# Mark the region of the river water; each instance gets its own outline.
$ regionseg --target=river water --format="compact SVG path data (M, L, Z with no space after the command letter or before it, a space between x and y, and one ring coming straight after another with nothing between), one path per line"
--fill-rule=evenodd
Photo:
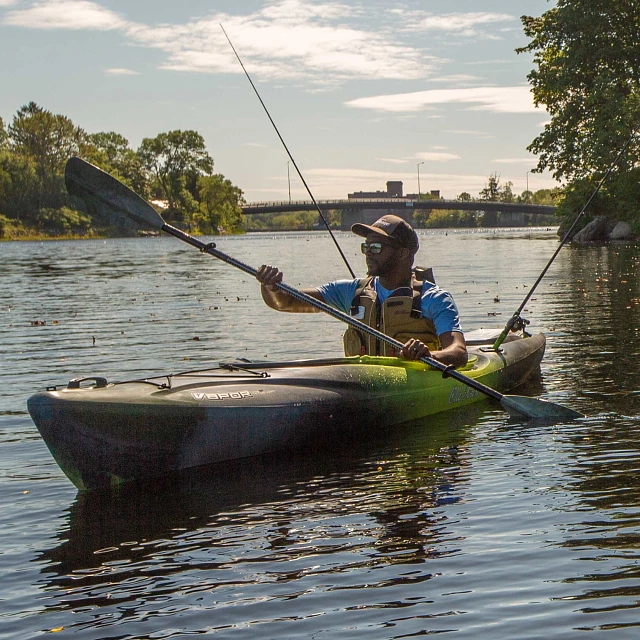
M55 464L26 411L26 399L32 393L81 375L101 375L113 380L194 369L234 357L278 359L340 355L342 324L323 315L279 314L263 307L256 282L243 273L170 238L0 244L1 306L0 483L0 638L29 639L53 632L58 638L107 639L179 638L204 634L224 638L411 638L436 633L475 640L595 637L638 638L640 622L640 457L637 433L640 425L639 247L564 248L525 310L533 331L545 331L549 342L540 380L522 391L579 409L589 418L566 424L539 425L513 419L489 401L387 432L374 429L362 445L329 449L321 460L281 457L231 466L222 477L206 469L187 481L107 495L79 494ZM422 232L418 264L434 267L436 280L455 295L465 329L503 326L558 245L554 231L541 229L473 232ZM256 267L263 263L279 264L289 285L305 287L348 275L327 233L288 233L216 238L219 249ZM363 268L358 238L336 234L356 272Z

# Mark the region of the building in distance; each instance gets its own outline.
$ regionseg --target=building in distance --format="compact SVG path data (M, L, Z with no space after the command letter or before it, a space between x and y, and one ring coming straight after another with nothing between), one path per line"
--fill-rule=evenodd
M361 191L348 194L348 200L402 198L408 200L417 200L426 198L431 199L440 199L440 190L432 190L428 192L421 193L419 199L418 194L411 194L403 195L403 181L387 181L387 191L379 191L367 192Z

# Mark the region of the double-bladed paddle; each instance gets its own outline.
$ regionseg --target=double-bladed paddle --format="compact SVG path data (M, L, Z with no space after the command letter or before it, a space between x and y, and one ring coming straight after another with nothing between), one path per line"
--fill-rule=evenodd
M257 273L256 269L218 250L215 243L204 243L184 232L166 223L150 204L115 178L84 160L74 156L66 164L65 179L68 192L84 200L89 209L94 209L97 214L113 223L130 228L146 228L165 232L255 277ZM558 420L573 419L584 416L575 410L543 400L524 396L504 395L489 387L430 357L422 357L420 361L471 388L498 401L511 415L544 420ZM294 298L307 303L335 318L401 351L402 343L372 328L350 316L280 281L276 286Z

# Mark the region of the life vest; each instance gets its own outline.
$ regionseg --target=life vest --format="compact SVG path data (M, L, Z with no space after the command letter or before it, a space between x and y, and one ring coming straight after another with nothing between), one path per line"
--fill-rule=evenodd
M377 294L372 285L373 277L360 279L351 305L351 315L365 324L404 344L409 338L417 339L425 343L432 351L442 349L437 335L434 323L421 315L421 300L424 280L415 278L426 272L417 270L413 275L412 286L396 289L381 305L377 299ZM364 355L399 356L396 349L370 335L349 326L343 337L345 356Z

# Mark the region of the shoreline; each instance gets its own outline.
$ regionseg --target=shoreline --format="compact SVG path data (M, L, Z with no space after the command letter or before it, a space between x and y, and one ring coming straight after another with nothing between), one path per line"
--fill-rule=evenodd
M130 239L164 237L160 232L147 232L137 235L103 235L99 234L79 235L75 234L61 235L35 234L23 234L13 237L0 237L0 243L7 242L24 242L65 241L74 240L83 241L87 240ZM543 226L501 227L469 227L417 228L416 232L445 233L469 233L525 230L533 231L542 229L549 231L558 229L558 225L549 226L544 224ZM229 234L192 234L196 237L218 237L255 234L302 233L328 233L327 229L261 229ZM338 232L343 231L339 229L331 229Z

